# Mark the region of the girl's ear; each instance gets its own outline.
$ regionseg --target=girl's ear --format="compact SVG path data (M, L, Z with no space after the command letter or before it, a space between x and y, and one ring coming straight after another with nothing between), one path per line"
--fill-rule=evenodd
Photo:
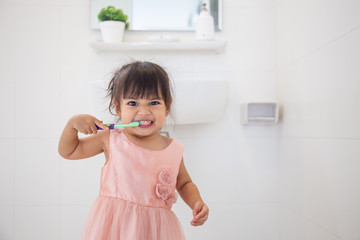
M168 107L166 109L166 117L169 115L172 102L172 100L171 100Z
M120 118L121 113L120 108L120 104L117 103L115 99L113 101L114 108L115 106L115 111L118 117L119 116Z

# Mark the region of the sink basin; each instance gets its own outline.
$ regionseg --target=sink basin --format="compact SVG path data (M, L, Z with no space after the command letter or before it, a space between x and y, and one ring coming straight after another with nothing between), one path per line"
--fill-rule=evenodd
M193 124L210 123L215 121L222 117L228 100L229 86L229 81L219 80L175 80L174 82L173 99L174 97L173 105L173 109L175 120L175 124Z

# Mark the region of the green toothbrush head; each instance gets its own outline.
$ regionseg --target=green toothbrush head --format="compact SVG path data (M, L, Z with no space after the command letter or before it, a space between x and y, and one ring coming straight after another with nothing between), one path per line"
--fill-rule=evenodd
M128 127L136 127L140 125L140 121L136 121L138 122L132 122L128 124L125 125Z

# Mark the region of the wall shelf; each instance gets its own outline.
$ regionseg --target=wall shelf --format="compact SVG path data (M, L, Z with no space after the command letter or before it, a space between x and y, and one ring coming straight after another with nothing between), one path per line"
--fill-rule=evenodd
M191 41L167 42L132 42L110 43L106 43L99 41L89 43L91 47L98 52L103 52L126 51L169 51L192 51L211 52L220 53L225 49L226 45L226 40L215 40L213 41Z

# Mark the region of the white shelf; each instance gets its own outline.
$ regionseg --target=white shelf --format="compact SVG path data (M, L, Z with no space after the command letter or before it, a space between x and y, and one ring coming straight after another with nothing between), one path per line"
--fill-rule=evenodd
M98 52L128 51L201 51L221 53L225 49L226 45L226 40L215 40L213 41L190 41L168 42L132 42L110 43L106 43L98 41L96 42L91 42L90 45L92 48Z

